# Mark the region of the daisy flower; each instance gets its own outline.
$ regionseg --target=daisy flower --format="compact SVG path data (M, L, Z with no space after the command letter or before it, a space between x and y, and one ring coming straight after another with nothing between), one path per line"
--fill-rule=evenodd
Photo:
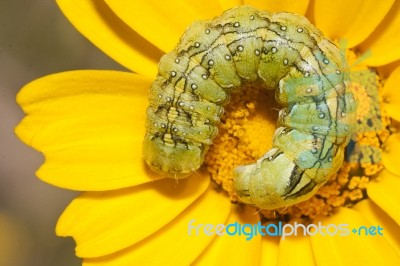
M398 163L400 152L400 134L396 131L400 117L400 96L397 87L400 81L400 1L389 0L379 1L346 0L332 1L254 1L250 0L184 1L57 0L61 10L76 28L100 49L129 70L125 72L102 70L79 70L54 74L36 80L26 85L16 99L27 115L15 130L21 141L45 154L45 161L36 174L44 182L63 188L84 192L65 209L58 222L55 232L61 236L72 236L76 242L76 255L83 259L83 265L109 265L160 264L173 265L204 264L271 265L276 264L295 265L377 265L381 263L400 266L400 167ZM232 171L235 166L252 162L269 148L276 125L276 113L261 102L272 101L270 96L255 90L249 93L232 95L231 104L226 108L219 134L206 158L205 167L190 177L179 181L158 176L147 169L142 158L142 151L149 87L157 72L157 65L161 56L174 48L185 29L195 20L211 19L222 14L224 10L243 4L248 4L270 12L286 11L304 15L345 53L351 67L351 87L359 103L357 131L347 150L347 157L340 170L309 200L284 209L265 211L238 204L232 189ZM274 225L283 223L294 226L297 222L306 225L348 225L349 235L343 236L328 227L325 236L314 231L286 237L253 235L250 241L244 232L241 236L217 235L217 228L209 235L204 224L217 225Z

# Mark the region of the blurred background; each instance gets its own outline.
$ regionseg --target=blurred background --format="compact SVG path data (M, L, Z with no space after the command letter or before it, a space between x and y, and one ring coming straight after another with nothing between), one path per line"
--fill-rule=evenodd
M16 95L23 85L39 77L56 72L79 69L112 69L123 70L120 66L103 54L75 30L59 10L54 0L37 0L33 1L17 0L1 0L0 5L0 266L65 266L81 265L81 261L74 254L74 241L69 238L60 238L55 235L55 227L58 217L71 200L76 196L76 192L59 189L44 183L35 177L35 172L43 161L42 155L20 142L14 134L13 129L23 117L23 113L15 101Z

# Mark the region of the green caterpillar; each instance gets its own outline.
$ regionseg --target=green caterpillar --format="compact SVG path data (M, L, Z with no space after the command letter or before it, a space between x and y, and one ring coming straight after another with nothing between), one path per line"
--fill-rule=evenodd
M150 106L147 111L147 132L144 140L143 158L151 169L165 176L176 178L184 178L200 167L217 131L224 105L228 103L230 92L250 83L259 83L267 89L276 89L276 100L282 107L279 113L278 126L273 139L273 148L252 165L240 166L235 170L235 189L241 201L265 209L272 209L288 206L307 199L332 175L337 172L343 162L344 150L350 139L355 123L356 104L352 92L345 87L348 82L347 64L339 49L304 17L289 13L270 13L247 6L239 6L212 20L194 22L186 31L175 49L161 58L159 65L159 72L150 89Z

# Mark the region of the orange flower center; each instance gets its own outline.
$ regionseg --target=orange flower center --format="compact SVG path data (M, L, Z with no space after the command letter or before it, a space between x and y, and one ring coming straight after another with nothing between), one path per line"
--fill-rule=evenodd
M366 198L366 188L370 180L375 178L378 172L384 168L381 162L381 153L383 144L390 134L390 121L384 109L384 103L379 94L381 87L380 78L374 71L365 66L356 65L358 67L352 67L350 75L351 79L350 85L359 103L357 115L357 129L347 149L346 158L340 170L328 180L326 184L318 190L316 194L308 200L286 208L269 211L263 210L260 213L265 220L277 220L302 219L306 221L318 217L330 215L339 206L351 206L362 199ZM271 148L273 135L276 128L279 107L274 99L274 91L268 91L256 85L250 85L232 94L230 103L226 108L219 127L219 133L206 157L205 162L212 179L226 192L232 202L239 202L233 187L233 169L240 165L253 163L267 151ZM357 58L352 51L348 51L348 59L351 65Z

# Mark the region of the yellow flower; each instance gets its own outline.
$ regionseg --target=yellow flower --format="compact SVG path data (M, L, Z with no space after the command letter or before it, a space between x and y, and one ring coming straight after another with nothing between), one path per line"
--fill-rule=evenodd
M383 236L359 236L351 231L349 236L300 235L283 238L256 235L248 242L245 236L211 236L191 230L189 225L210 224L257 224L261 218L254 208L231 204L225 193L218 192L207 171L201 171L184 180L163 179L147 170L141 158L142 141L145 133L145 111L148 104L148 89L157 72L157 63L163 54L173 49L186 27L195 20L212 18L221 14L226 9L243 3L274 12L283 10L305 15L332 40L347 39L348 57L354 56L353 72L360 66L376 69L385 86L379 92L386 117L391 116L386 125L397 126L400 119L400 95L396 87L400 80L400 1L345 0L337 1L246 1L230 0L208 1L179 1L57 0L60 8L76 28L105 53L134 73L102 70L83 70L60 73L40 78L25 86L18 96L18 101L27 115L16 129L17 135L27 144L44 153L46 160L37 173L38 177L48 183L67 189L85 191L70 204L60 218L56 230L59 236L72 236L77 243L76 254L83 259L84 265L125 265L148 264L186 265L195 262L199 264L268 265L276 264L329 265L376 265L382 261L392 265L399 265L400 259L400 177L400 169L397 157L400 153L400 135L388 128L379 133L361 135L358 140L384 148L382 155L383 172L378 166L362 166L367 173L349 180L351 165L342 168L333 184L337 186L348 184L346 193L333 195L330 189L320 190L330 205L339 207L327 210L327 216L317 218L311 208L322 210L317 200L303 208L301 213L290 212L291 225L304 215L310 218L313 224L348 224L350 229L366 226L376 233L378 226L383 227ZM370 56L356 60L367 51ZM264 220L274 213L261 215ZM361 200L355 207L348 205ZM379 175L368 183L369 177ZM384 138L380 144L377 135Z

